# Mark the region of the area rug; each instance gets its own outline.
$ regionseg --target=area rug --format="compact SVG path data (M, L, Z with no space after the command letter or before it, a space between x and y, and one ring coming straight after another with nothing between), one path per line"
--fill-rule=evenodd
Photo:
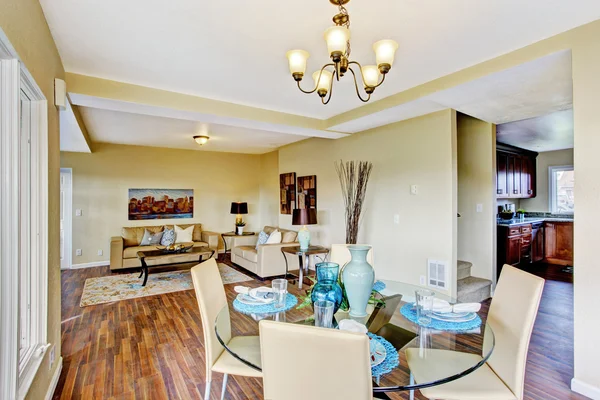
M135 298L193 289L192 279L189 270L185 271L164 272L153 274L151 268L147 283L145 287L142 286L143 278L139 278L139 273L125 274L86 279L80 303L80 307L88 306ZM224 284L228 284L253 280L252 278L220 262L218 266Z

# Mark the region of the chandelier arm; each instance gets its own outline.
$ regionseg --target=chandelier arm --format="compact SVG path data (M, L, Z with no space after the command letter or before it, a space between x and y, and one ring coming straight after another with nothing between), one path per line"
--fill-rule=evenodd
M337 74L338 76L337 71L334 71L334 73L331 80L330 85L329 91L329 95L326 101L324 101L324 98L321 98L322 104L327 105L331 99L332 95L333 86L334 78L335 78Z
M354 80L356 92L357 95L362 102L367 102L370 100L371 94L368 94L368 97L365 99L361 96L357 81L356 76L356 75L353 69L349 67L348 69L352 72Z
M302 88L300 85L300 81L297 81L297 85L300 91L306 94L310 94L315 92L318 88L318 85L320 81L320 79L322 75L323 70L328 67L331 66L335 67L335 65L334 63L330 63L325 65L321 68L321 69L317 80L315 84L315 88L313 90L307 91L303 89ZM332 79L333 81L333 77L332 75Z
M354 64L358 66L361 72L361 77L364 84L364 76L362 72L362 67L360 63L355 61L351 61L347 64L351 65ZM382 85L385 80L386 75L384 74L383 73L381 81L376 85L371 87L375 88L380 87L378 86Z

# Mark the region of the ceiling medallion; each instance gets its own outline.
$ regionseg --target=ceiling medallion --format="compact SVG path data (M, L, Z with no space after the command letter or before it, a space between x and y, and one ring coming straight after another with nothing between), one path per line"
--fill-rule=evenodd
M362 102L369 102L372 93L384 82L386 75L392 67L398 44L392 40L381 40L372 45L375 52L377 65L369 65L361 66L358 62L349 60L351 50L350 43L350 17L344 5L351 0L328 0L339 8L339 13L333 17L334 26L329 28L325 31L324 36L331 59L334 63L328 63L312 75L315 82L315 88L309 91L303 90L300 84L306 70L306 63L310 53L303 50L291 50L286 53L289 63L290 71L300 90L308 94L317 92L323 104L328 104L331 98L334 78L338 81L348 71L352 72L357 95ZM360 73L366 98L362 97L357 80L357 74L351 66L356 65Z

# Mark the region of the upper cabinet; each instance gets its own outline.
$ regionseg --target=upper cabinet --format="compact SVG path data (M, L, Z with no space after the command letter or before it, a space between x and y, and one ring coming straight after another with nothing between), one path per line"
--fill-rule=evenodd
M536 158L538 153L518 148L513 146L497 143L497 198L531 198L536 196Z

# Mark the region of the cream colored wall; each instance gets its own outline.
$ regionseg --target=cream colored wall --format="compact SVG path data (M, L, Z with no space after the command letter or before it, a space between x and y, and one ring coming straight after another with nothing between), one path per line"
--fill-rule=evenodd
M454 242L456 234L456 113L452 109L370 130L337 140L311 139L281 148L279 152L279 173L296 172L297 176L317 174L317 193L318 225L310 227L314 244L345 243L344 211L340 186L333 162L338 159L371 161L374 166L367 192L365 209L358 241L373 244L376 274L380 278L418 284L420 275L425 275L427 258L448 261L450 268L457 262ZM281 227L291 228L291 215L279 215ZM410 187L413 183L419 186L419 195L410 195ZM394 214L402 216L400 225L394 224Z
M73 209L83 209L82 217L73 216L73 263L77 264L109 260L109 237L119 235L123 226L157 225L195 222L203 224L203 229L220 232L233 231L235 216L229 214L231 201L244 201L248 203L249 214L245 216L248 231L260 229L261 223L260 194L261 174L261 156L255 155L224 153L104 144L96 143L92 154L61 152L61 168L73 168ZM190 219L128 221L128 192L129 188L169 188L194 190L194 217ZM82 256L76 256L74 251L82 248ZM103 256L96 255L99 249L103 250Z
M260 191L259 195L260 225L261 227L266 225L273 226L278 226L279 202L278 203L279 194L279 151L274 151L260 156Z
M6 35L40 88L48 101L48 216L48 268L48 343L53 345L58 358L61 351L60 328L61 324L60 298L59 221L59 114L53 103L55 78L64 79L64 69L38 0L1 0L0 5L0 26ZM49 365L48 351L28 392L27 398L35 400L44 399L53 375L59 364Z
M471 274L475 276L492 280L495 263L494 234L496 227L495 168L494 154L495 128L493 124L459 113L457 117L458 165L457 171L458 181L458 212L462 215L458 220L458 259L473 263ZM482 212L477 212L477 204L482 204Z
M573 165L574 158L572 149L563 150L539 153L536 162L537 167L536 182L536 197L531 199L522 199L519 206L527 211L538 212L550 212L549 199L549 166L556 166Z

